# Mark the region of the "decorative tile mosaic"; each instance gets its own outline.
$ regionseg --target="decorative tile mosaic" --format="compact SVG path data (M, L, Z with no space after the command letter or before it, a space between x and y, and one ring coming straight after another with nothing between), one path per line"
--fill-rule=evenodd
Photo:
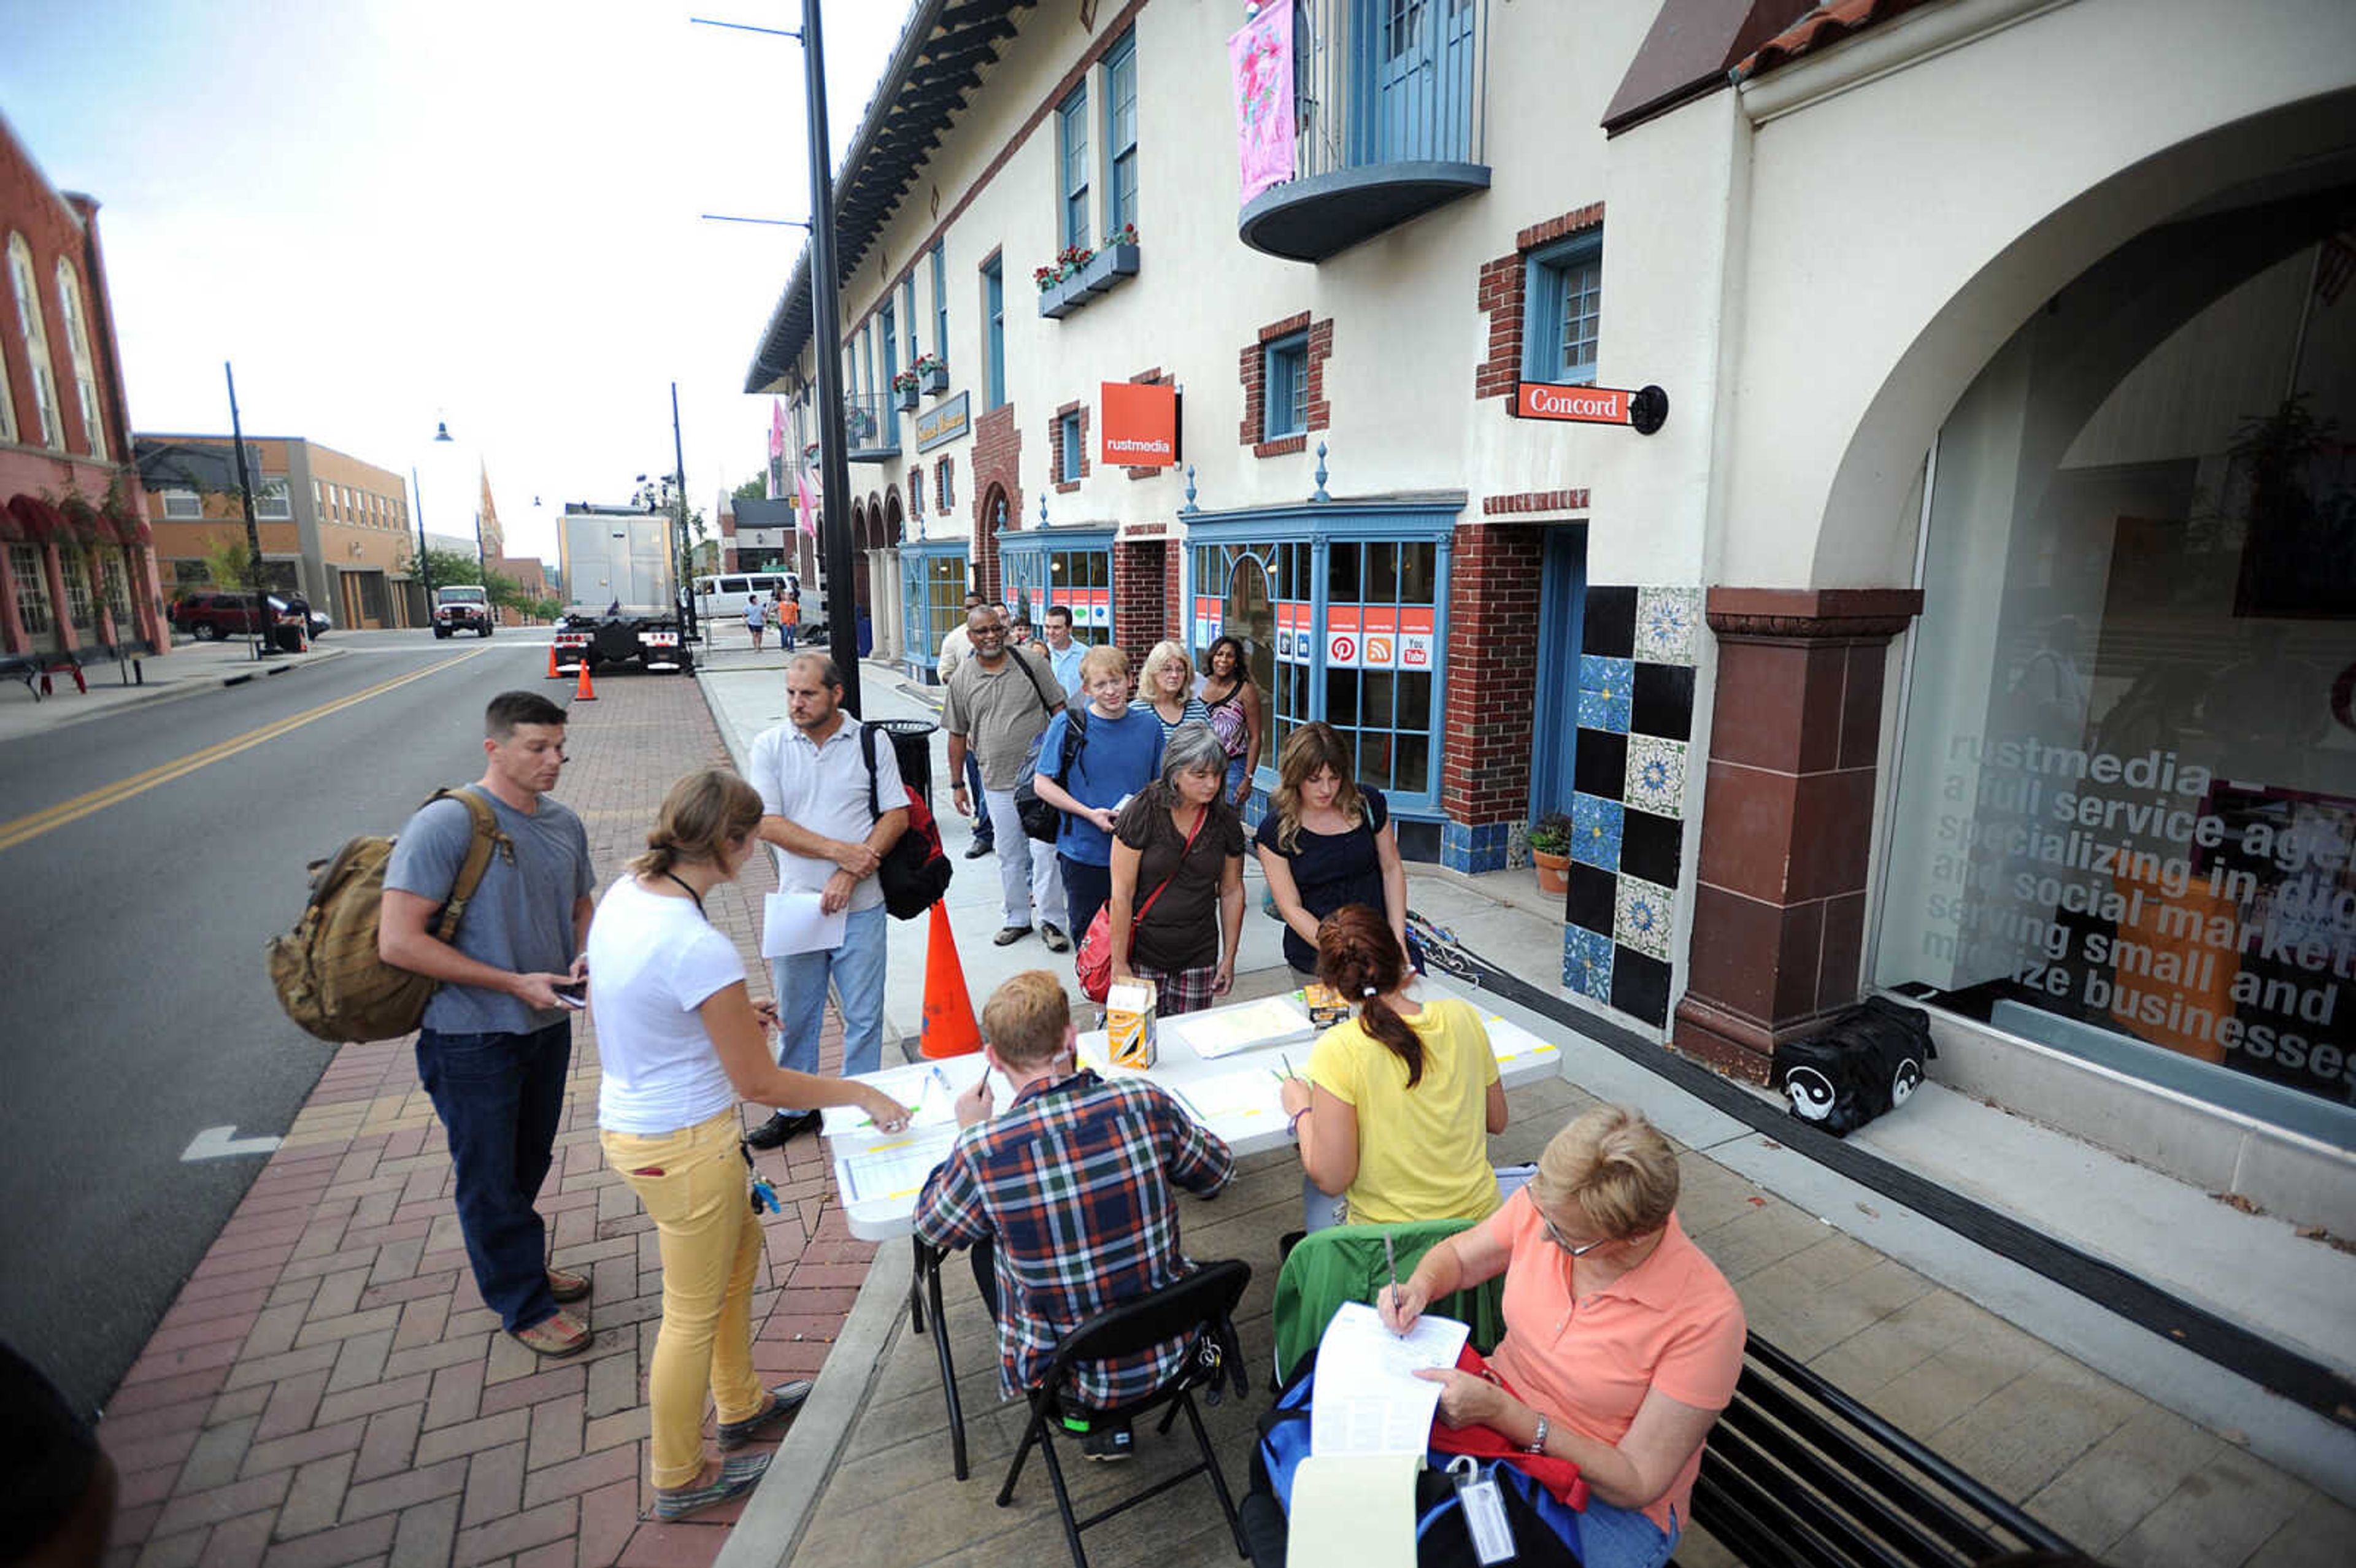
M1570 854L1573 860L1608 870L1619 869L1623 809L1618 802L1576 793L1573 805Z
M1569 889L1566 900L1566 917L1570 924L1608 936L1612 933L1616 916L1617 878L1612 872L1573 861L1568 869Z
M1563 984L1570 990L1610 1005L1611 999L1615 944L1607 936L1574 926L1567 928L1564 946Z
M1625 945L1616 945L1612 975L1610 1006L1656 1026L1666 1023L1672 969L1667 964Z
M1449 869L1468 874L1477 874L1506 868L1509 861L1508 841L1514 833L1524 831L1520 824L1499 823L1467 826L1450 821L1442 824L1441 863Z
M1682 826L1679 821L1630 806L1624 810L1619 873L1673 889L1680 882Z
M1580 727L1625 733L1630 728L1635 669L1631 659L1590 654L1581 656L1579 721Z
M1692 665L1696 660L1697 632L1700 619L1700 591L1696 588L1639 588L1633 630L1633 649L1636 659L1664 664Z
M1577 731L1573 774L1574 790L1607 799L1620 799L1624 795L1628 735L1582 727Z
M1617 891L1613 935L1615 940L1663 962L1669 961L1669 943L1675 917L1675 894L1671 890L1632 876L1621 876Z
M1623 800L1627 805L1665 816L1681 817L1686 782L1687 743L1633 733L1628 739Z
M1634 651L1634 625L1639 591L1633 587L1590 586L1585 590L1581 613L1581 652L1622 658L1633 657Z

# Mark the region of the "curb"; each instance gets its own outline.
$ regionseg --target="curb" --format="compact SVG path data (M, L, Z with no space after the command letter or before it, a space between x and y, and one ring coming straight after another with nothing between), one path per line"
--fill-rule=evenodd
M14 739L51 732L174 700L245 684L260 677L278 676L347 656L348 648L316 649L300 663L285 661L257 667L241 668L235 673L217 677L202 677L157 684L141 693L82 712L69 714L39 730L29 730ZM60 700L59 697L50 697L48 701Z
M897 1337L914 1277L913 1249L889 1242L882 1243L851 1312L814 1383L813 1389L714 1560L713 1568L771 1568L790 1563L815 1507L841 1461L842 1449Z

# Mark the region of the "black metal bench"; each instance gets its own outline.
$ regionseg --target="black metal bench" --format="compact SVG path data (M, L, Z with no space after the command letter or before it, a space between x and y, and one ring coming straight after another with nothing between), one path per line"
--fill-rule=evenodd
M1767 1568L1851 1564L1970 1564L2025 1550L2072 1552L2072 1543L1754 1333L1735 1397L1709 1435L1693 1495L1693 1523L1740 1562Z
M2027 1550L2073 1553L2072 1544L1754 1333L1734 1399L1710 1433L1692 1497L1692 1520L1680 1547L1697 1549L1699 1531L1740 1563L1764 1568L1910 1568L1977 1563ZM1284 1568L1283 1521L1272 1496L1255 1488L1239 1509L1255 1568Z

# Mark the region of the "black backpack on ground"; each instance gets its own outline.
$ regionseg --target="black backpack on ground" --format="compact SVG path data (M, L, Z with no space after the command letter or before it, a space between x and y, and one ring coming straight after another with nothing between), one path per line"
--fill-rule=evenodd
M933 814L919 793L903 783L905 801L894 803L908 811L907 827L882 859L876 874L888 913L894 919L910 920L925 913L943 897L953 874L953 865L947 856ZM869 803L872 816L880 818L885 809L879 801L875 748L882 724L862 722L860 726L860 744L869 780Z

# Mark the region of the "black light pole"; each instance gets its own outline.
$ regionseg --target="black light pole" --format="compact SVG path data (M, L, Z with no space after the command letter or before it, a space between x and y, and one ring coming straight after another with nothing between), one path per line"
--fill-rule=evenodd
M423 615L425 627L430 630L433 623L433 601L434 592L424 520L422 507L422 488L419 484L416 468L412 465L412 481L413 507L416 513L418 539L418 565L424 596Z
M676 382L670 384L677 496L678 558L678 577L675 592L681 611L683 641L692 643L700 640L694 597L691 591L691 571L689 518Z
M254 658L263 658L268 632L263 621L265 602L262 567L262 555L250 474L241 435L241 425L235 390L232 365L225 361L224 368L231 414L234 455L241 493L249 554L248 571L249 585L254 595L251 612L254 619Z
M815 355L819 400L821 485L819 533L827 567L827 604L831 655L844 682L843 703L854 715L863 715L861 690L853 554L847 503L850 493L841 364L841 315L820 8L820 0L803 0L802 46L804 49L811 205L810 247Z

